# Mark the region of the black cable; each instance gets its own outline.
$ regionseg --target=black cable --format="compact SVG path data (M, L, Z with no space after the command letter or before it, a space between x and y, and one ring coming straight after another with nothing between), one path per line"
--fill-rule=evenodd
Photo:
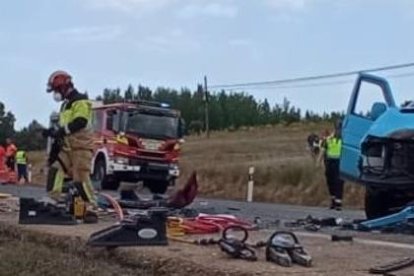
M285 85L281 86L277 85L261 86L252 86L248 88L250 89L258 90L273 89L279 89L300 88L317 87L330 86L346 84L354 83L354 80L344 80L340 81L324 82L307 84L293 85ZM407 73L395 74L386 76L386 78L390 78L390 79L410 77L414 76L414 72L409 72ZM230 91L237 91L240 89L235 88L231 88L227 90Z
M276 80L272 81L252 82L233 84L226 84L212 85L208 87L214 89L221 88L237 88L254 86L273 85L288 83L300 82L316 80L341 77L350 76L360 73L365 72L365 73L370 72L374 72L392 70L410 67L414 67L414 62L409 63L380 67L362 70L357 70L345 72L336 73L332 74L319 75L306 77L302 77L286 79Z

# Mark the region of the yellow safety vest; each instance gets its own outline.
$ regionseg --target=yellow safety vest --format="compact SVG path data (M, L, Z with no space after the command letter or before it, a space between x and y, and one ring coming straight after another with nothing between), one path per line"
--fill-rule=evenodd
M327 158L337 159L340 158L342 142L341 138L329 137L326 142L327 144L326 154Z
M26 155L25 151L19 150L21 151L17 151L16 155L15 159L16 157L16 162L17 164L26 165L27 161L26 159Z

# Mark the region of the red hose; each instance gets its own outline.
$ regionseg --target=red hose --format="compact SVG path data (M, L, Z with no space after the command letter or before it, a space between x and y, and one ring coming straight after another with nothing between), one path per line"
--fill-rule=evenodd
M254 226L247 222L240 220L233 216L221 215L201 215L196 218L192 219L183 219L183 222L181 226L186 234L210 234L217 233L221 231L230 226L240 226L248 230L253 230Z

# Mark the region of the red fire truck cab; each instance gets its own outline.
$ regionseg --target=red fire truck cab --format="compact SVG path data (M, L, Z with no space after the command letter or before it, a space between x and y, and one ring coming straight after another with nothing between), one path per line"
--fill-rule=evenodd
M179 111L171 109L168 105L156 102L137 101L109 104L98 102L93 102L93 111L92 126L95 138L95 149L92 164L92 179L96 182L100 182L103 189L116 189L120 182L134 182L143 181L144 185L153 193L165 193L169 185L174 185L176 179L180 174L178 162L184 129L184 124Z

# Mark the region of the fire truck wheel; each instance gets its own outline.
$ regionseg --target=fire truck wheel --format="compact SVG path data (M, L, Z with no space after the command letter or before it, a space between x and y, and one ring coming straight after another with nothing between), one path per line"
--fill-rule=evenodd
M169 184L169 182L168 181L156 180L148 180L144 182L144 186L145 186L149 189L151 193L156 194L163 194L167 191Z
M92 176L93 180L96 181L100 181L102 189L107 190L114 190L118 189L119 185L119 181L116 178L112 177L106 175L106 167L105 162L103 159L99 159L95 164L94 168L94 172Z

